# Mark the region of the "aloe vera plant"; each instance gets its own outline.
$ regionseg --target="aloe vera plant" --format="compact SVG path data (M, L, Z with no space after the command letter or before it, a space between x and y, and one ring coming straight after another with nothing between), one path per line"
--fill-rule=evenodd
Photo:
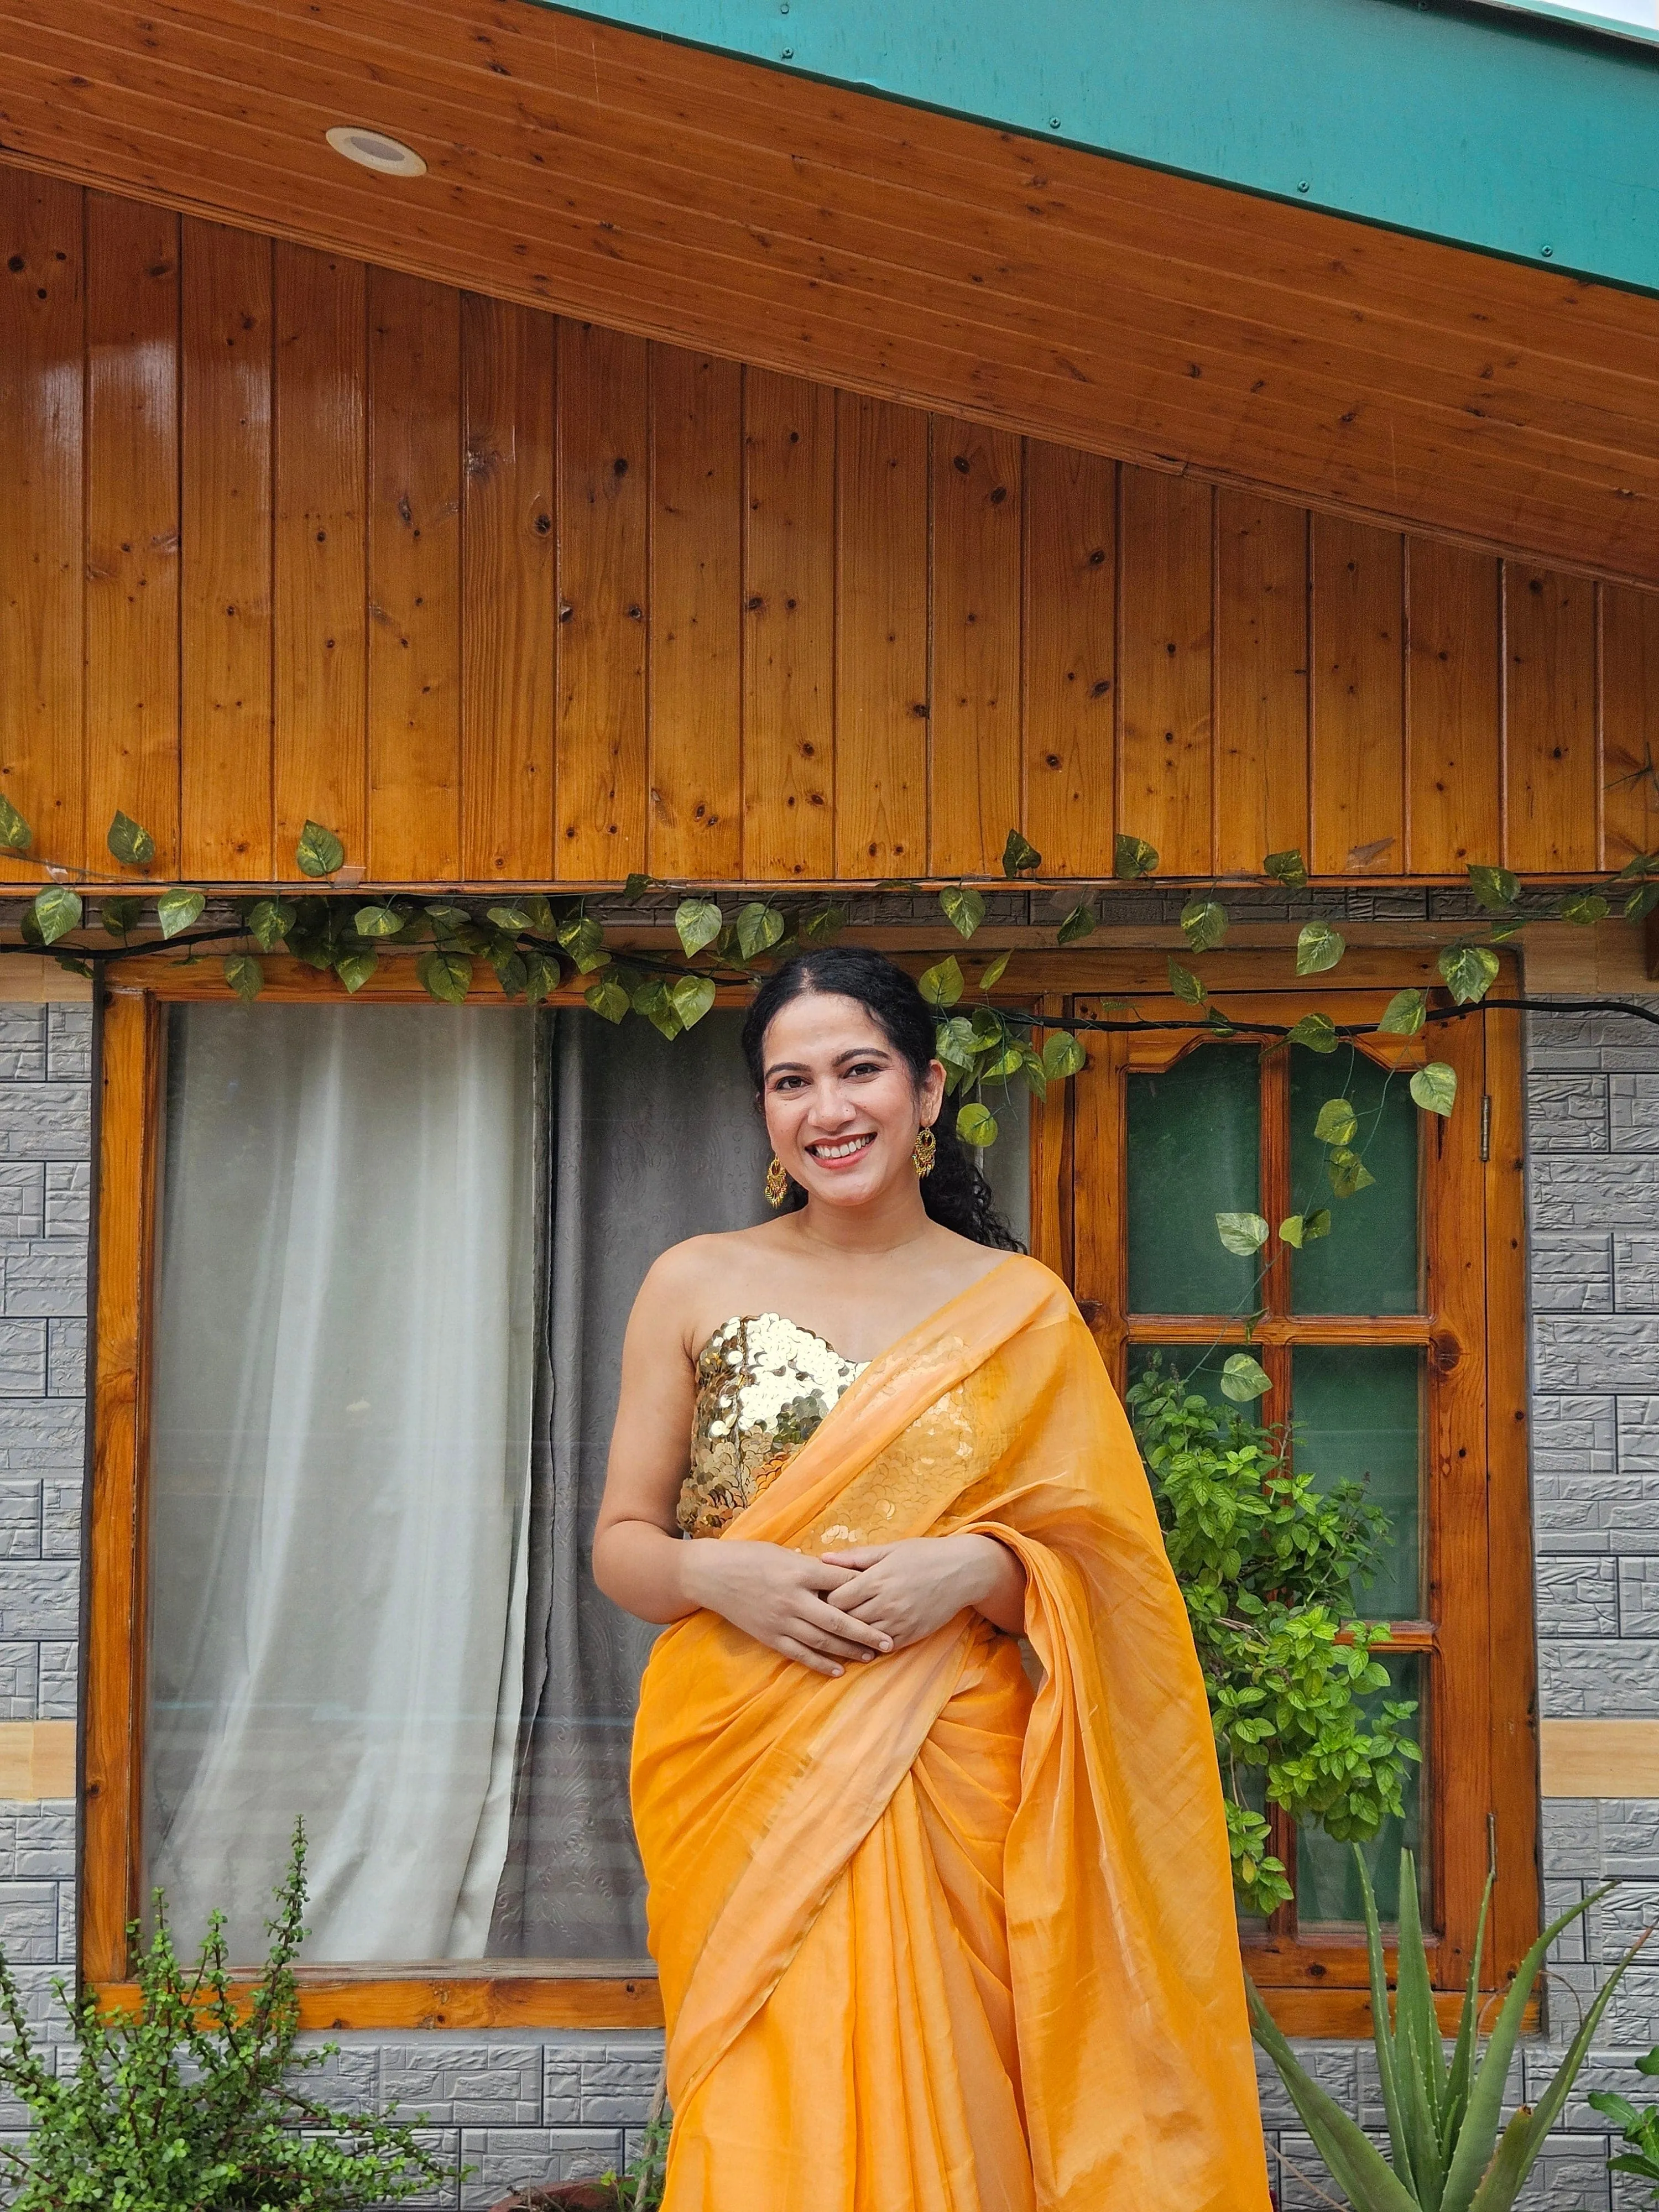
M1304 2124L1332 2175L1357 2212L1510 2212L1583 2063L1597 2027L1636 1949L1626 1954L1586 2012L1571 2044L1535 2106L1521 2108L1499 2131L1505 2086L1529 1996L1553 1940L1614 1885L1599 1889L1546 1928L1522 1962L1483 2051L1479 2043L1480 1971L1492 1885L1489 1878L1451 2058L1445 2056L1420 1929L1415 1869L1410 1852L1402 1852L1395 2014L1391 2027L1380 1923L1371 1886L1361 1858L1375 2045L1391 2154L1386 2160L1359 2126L1301 2066L1252 1984L1249 1991L1255 2034L1279 2070Z

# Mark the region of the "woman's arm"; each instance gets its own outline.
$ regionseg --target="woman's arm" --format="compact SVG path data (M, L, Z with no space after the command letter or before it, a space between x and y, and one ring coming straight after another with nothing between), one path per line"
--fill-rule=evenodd
M695 1374L689 1340L689 1271L696 1261L682 1245L655 1263L636 1299L624 1341L620 1400L593 1548L594 1578L606 1596L640 1619L665 1624L708 1607L772 1649L825 1674L839 1674L852 1659L866 1660L892 1647L884 1629L834 1612L823 1595L852 1578L848 1571L772 1544L682 1539L675 1525L674 1507L685 1472L695 1399Z
M902 1540L892 1544L837 1551L825 1555L827 1564L854 1571L851 1578L830 1595L830 1607L884 1631L897 1648L914 1643L966 1608L974 1608L999 1628L1016 1635L1024 1630L1026 1573L1013 1548L982 1534Z

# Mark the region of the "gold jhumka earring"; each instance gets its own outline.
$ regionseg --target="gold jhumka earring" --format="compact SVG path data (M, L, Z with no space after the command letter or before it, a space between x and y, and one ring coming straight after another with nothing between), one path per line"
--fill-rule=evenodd
M923 1126L919 1130L911 1154L912 1164L919 1178L926 1176L932 1172L936 1163L937 1142L932 1126Z
M772 1158L764 1179L764 1192L768 1203L775 1210L781 1206L787 1194L789 1179L781 1162L775 1153Z

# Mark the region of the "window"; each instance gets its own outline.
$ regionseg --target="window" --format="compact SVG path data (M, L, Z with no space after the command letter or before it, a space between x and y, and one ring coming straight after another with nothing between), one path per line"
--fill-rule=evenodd
M1415 1850L1440 1988L1453 1990L1466 1978L1490 1841L1499 1864L1498 1978L1535 1927L1527 1668L1531 1635L1492 1664L1499 1619L1513 1628L1506 1579L1526 1577L1524 1515L1506 1527L1492 1516L1510 1468L1494 1465L1488 1428L1506 1386L1519 1403L1518 1344L1499 1337L1516 1251L1489 1249L1519 1199L1495 1194L1492 1144L1496 1099L1516 1081L1489 1016L1435 1030L1433 1053L1456 1066L1462 1108L1450 1121L1419 1113L1392 1066L1399 1042L1370 1033L1329 1054L1163 1029L1091 1037L1076 1136L1077 1290L1121 1384L1156 1356L1213 1389L1222 1359L1249 1338L1272 1382L1261 1417L1293 1423L1296 1455L1322 1479L1364 1478L1392 1525L1384 1566L1357 1609L1390 1622L1392 1694L1413 1698L1424 1759L1406 1805L1368 1851L1384 1914L1397 1903L1399 1846ZM1292 1905L1243 1930L1252 1972L1294 2026L1337 2027L1364 1979L1360 1905L1350 1848L1277 1814L1274 1841L1297 1891ZM1293 1253L1273 1238L1259 1256L1238 1256L1219 1243L1217 1212L1258 1212L1273 1224L1324 1204L1333 1210L1334 1233ZM1333 1194L1315 1126L1322 1102L1341 1095L1352 1105L1373 1185L1343 1199ZM1232 1019L1294 1024L1297 1001L1223 995ZM1376 1024L1387 999L1349 991L1318 1000L1338 1021ZM1150 1021L1191 1018L1177 1001L1136 1000Z
M683 1235L759 1218L765 1152L726 1005L671 1045L641 1024L614 1030L578 1006L432 1007L410 979L349 1004L278 963L258 1006L237 1005L211 972L156 960L106 1013L82 1956L94 1982L126 1978L125 1923L160 1880L186 1936L227 1905L234 1955L251 1961L295 1813L307 1816L314 1894L301 2008L307 2026L635 2025L658 2018L626 1798L634 1692L652 1636L600 1599L586 1571L628 1305L654 1253ZM1369 1472L1395 1523L1384 1595L1401 1684L1420 1698L1426 1770L1408 1828L1421 1842L1441 1984L1461 1980L1492 1829L1500 1869L1498 1973L1535 1928L1527 1668L1530 1626L1519 1371L1517 1178L1513 1036L1497 1016L1450 1024L1436 1047L1459 1066L1464 1109L1449 1124L1417 1115L1368 1050L1327 1060L1164 1031L1091 1036L1085 1075L1032 1110L1022 1090L994 1103L1003 1134L986 1158L1001 1206L1041 1257L1069 1276L1121 1383L1148 1353L1241 1340L1253 1269L1219 1247L1212 1215L1229 1207L1281 1218L1319 1168L1310 1121L1322 1097L1345 1087L1376 1124L1376 1188L1350 1202L1340 1233L1270 1275L1255 1340L1274 1382L1268 1413L1294 1415L1321 1473ZM1296 1909L1245 1933L1255 1974L1291 2027L1340 2033L1361 2024L1364 1977L1344 1857L1321 1838L1282 1838L1298 1880ZM1097 1002L1052 994L1056 975L1141 994L1162 957L1081 952L1016 962L1003 988L1058 1023ZM1375 1020L1392 988L1422 976L1397 956L1387 988L1317 1000L1341 1018ZM1295 1019L1296 1000L1232 996L1235 1018Z

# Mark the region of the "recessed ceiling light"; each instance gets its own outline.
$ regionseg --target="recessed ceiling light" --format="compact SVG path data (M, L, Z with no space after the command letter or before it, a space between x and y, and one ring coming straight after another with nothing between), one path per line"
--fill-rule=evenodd
M346 158L377 173L413 177L425 174L428 164L413 149L382 133L366 127L342 125L329 129L325 134L328 145Z

